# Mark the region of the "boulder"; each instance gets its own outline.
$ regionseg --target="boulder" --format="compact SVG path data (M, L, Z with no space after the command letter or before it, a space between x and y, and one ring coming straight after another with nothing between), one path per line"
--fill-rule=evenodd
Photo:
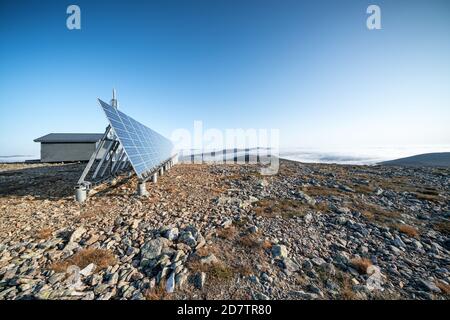
M85 228L81 226L74 230L69 238L69 243L73 242L77 242L84 234L87 230Z
M272 254L275 259L282 259L287 257L288 253L286 246L282 245L275 245L273 246L272 247Z

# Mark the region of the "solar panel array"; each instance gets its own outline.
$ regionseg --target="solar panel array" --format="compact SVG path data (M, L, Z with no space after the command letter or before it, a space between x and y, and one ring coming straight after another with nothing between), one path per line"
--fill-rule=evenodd
M168 160L173 156L173 143L168 139L130 117L122 112L99 99L100 104L103 109L108 120L134 169L139 178L146 178L163 163Z

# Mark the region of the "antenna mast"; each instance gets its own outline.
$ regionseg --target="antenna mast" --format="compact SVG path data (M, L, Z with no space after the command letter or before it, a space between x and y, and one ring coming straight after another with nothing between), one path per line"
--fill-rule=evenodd
M112 106L117 109L118 107L118 102L116 98L116 91L113 87L113 91L112 100L110 102L111 106Z

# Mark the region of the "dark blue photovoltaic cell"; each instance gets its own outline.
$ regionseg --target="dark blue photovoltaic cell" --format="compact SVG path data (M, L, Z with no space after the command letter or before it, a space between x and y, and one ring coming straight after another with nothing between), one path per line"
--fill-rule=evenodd
M170 159L173 155L173 145L171 141L113 107L99 99L100 104L112 128L139 178L145 178L161 164Z

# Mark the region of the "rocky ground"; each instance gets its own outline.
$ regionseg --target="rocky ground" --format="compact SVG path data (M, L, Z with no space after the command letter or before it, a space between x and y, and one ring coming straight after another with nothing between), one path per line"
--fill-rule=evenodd
M156 185L148 184L149 197L138 197L135 193L137 182L135 178L121 179L113 186L103 186L96 190L82 206L74 202L73 188L83 168L82 164L53 165L43 164L0 164L0 299L377 299L448 299L450 290L450 238L450 169L327 165L323 164L303 164L282 160L279 173L274 176L261 176L256 165L199 165L179 164L159 179Z

